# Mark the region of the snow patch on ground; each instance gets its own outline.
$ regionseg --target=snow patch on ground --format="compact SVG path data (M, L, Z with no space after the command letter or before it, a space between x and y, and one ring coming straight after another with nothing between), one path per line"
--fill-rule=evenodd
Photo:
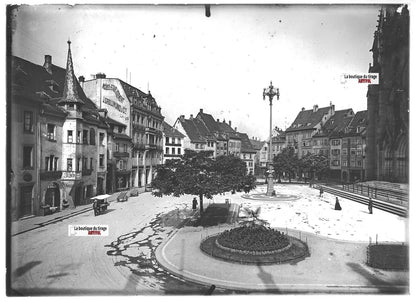
M369 242L370 236L373 243L377 238L379 242L402 242L407 241L407 219L374 208L372 215L368 213L367 206L342 198L338 198L342 209L341 211L335 211L335 196L325 192L322 197L319 197L319 191L306 185L283 185L275 184L276 193L297 195L302 198L292 201L260 201L244 199L240 196L244 193L217 195L211 200L206 200L205 204L212 202L224 202L226 197L234 203L240 204L243 207L248 207L254 209L261 206L261 211L260 218L268 221L271 227L289 228L312 233L326 237L340 240ZM261 186L250 192L250 194L266 192L266 186Z

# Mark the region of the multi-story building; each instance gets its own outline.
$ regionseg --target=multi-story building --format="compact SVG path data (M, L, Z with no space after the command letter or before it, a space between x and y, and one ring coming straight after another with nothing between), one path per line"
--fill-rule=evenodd
M264 176L267 169L267 160L268 156L267 153L267 149L268 143L266 142L253 137L250 141L251 145L256 152L255 156L254 157L255 168L254 173L256 176Z
M248 174L250 173L254 175L255 169L255 156L257 151L255 150L251 144L250 140L246 133L238 133L239 136L241 141L241 152L240 157L246 164Z
M184 140L184 148L199 151L204 150L213 152L213 157L221 155L234 155L240 158L241 152L241 139L236 128L234 130L231 126L231 121L228 123L219 121L219 119L215 120L211 114L204 113L202 108L194 119L192 113L189 119L185 119L184 115L181 115L176 121L173 127L181 132L185 135Z
M128 150L132 166L130 179L128 182L126 176L128 170L123 170L124 176L122 182L126 181L129 185L127 186L142 187L151 183L154 177L155 170L154 167L162 162L163 152L163 122L164 118L158 105L150 92L146 93L117 78L107 78L105 74L100 73L96 75L94 80L83 81L83 88L87 96L92 99L99 108L104 108L108 110L108 116L112 119L124 125L125 134L131 138L133 146L131 152Z
M185 136L179 131L174 128L166 122L164 120L163 125L163 151L164 149L163 158L163 164L169 159L177 159L181 157L184 153L184 149L182 143Z
M107 116L106 121L109 126L108 137L108 143L107 154L108 158L107 163L107 170L108 174L107 181L107 192L113 192L125 190L131 187L132 164L131 149L131 138L126 133L127 125L119 122Z
M375 32L373 45L371 50L373 54L373 62L369 68L369 72L380 74L379 85L368 85L367 102L368 115L366 165L366 176L368 180L384 180L396 182L408 182L409 176L409 12L406 6L402 7L399 13L397 5L387 5L380 12L377 28Z
M12 105L11 138L11 156L10 167L13 177L10 183L12 190L11 206L14 219L29 215L40 215L45 214L51 210L59 210L85 203L92 196L99 192L104 192L104 186L106 174L106 162L103 163L104 168L99 170L98 165L99 157L96 143L98 132L106 134L107 128L96 107L85 95L74 74L70 45L68 41L68 56L66 69L53 65L51 56L45 56L45 63L41 66L16 57L12 58Z
M289 128L286 129L286 146L290 147L294 147L296 154L297 152L298 159L305 155L309 152L312 153L312 139L314 135L318 133L318 132L332 115L334 115L335 109L335 105L330 104L329 107L320 108L316 105L313 106L313 109L309 110L302 109L298 114L296 118Z
M363 181L365 178L365 161L366 137L367 111L358 111L355 115L346 129L342 139L341 160L341 177L342 181L349 182L360 180Z
M62 157L64 166L64 170L61 178L65 188L63 197L70 206L74 206L84 204L88 199L96 194L97 190L97 171L99 156L97 144L97 133L101 132L108 127L102 120L98 110L94 103L86 97L74 74L70 44L68 40L68 57L64 85L62 97L57 101L57 105L66 110L67 116L62 128L64 137L62 148Z
M286 146L286 137L285 132L279 129L279 131L274 131L274 135L275 134L272 138L272 158L273 158L283 150Z

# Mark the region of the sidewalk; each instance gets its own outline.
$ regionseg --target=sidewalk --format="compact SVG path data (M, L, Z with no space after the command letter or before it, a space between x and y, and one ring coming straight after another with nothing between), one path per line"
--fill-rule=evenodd
M34 216L18 220L12 222L11 229L11 236L15 236L19 234L27 232L31 230L43 227L47 225L55 223L72 217L87 212L92 211L92 204L80 205L74 208L70 209L65 209L59 212L54 213L49 215L41 216ZM110 203L117 201L117 196L122 192L116 192L111 195L108 200ZM144 193L140 189L139 190L140 193Z
M212 234L218 233L233 226L227 226L203 228L182 228L156 249L156 258L160 265L173 274L184 279L209 286L214 285L221 288L248 291L265 291L289 293L402 293L408 293L408 272L381 271L373 269L365 264L366 258L366 243L359 243L334 240L308 233L302 233L302 240L307 240L311 256L297 263L274 265L253 265L237 264L219 260L204 254L199 247L201 240ZM299 238L299 232L289 231L289 235Z

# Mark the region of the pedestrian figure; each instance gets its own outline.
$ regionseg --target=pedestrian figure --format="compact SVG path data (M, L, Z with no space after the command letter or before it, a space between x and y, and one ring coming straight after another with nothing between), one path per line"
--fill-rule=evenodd
M320 195L318 196L322 197L324 191L322 187L320 187L320 191L319 189Z
M369 214L372 214L373 204L373 202L371 198L369 198L368 208L369 212Z
M338 197L336 197L335 208L335 210L342 210L342 209L339 202Z
M198 203L196 198L194 197L193 201L192 202L192 209L195 210L196 210L197 206Z

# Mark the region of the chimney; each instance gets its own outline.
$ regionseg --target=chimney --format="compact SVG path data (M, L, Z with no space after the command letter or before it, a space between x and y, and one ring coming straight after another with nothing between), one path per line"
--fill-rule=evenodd
M236 133L237 131L237 127L236 126L234 130L235 130Z
M102 79L106 78L106 74L104 73L97 73L96 75L96 79Z
M51 55L46 55L44 56L45 60L44 64L43 66L48 73L51 74L52 74L52 59Z
M179 119L182 121L184 121L185 117L184 115L180 115Z
M202 113L203 113L203 109L201 108L199 112Z
M79 76L78 80L82 88L84 88L83 85L84 87L85 77L83 76Z
M231 128L231 120L229 120L229 125Z
M318 105L315 104L313 107L313 112L317 112L318 108Z
M217 119L217 123L219 123L219 119Z
M306 110L305 109L305 107L302 107L302 111Z
M190 114L190 118L192 121L193 118L193 114Z
M108 117L107 116L107 112L108 113L107 109L103 108L104 109L98 109L99 113L100 116L104 118Z

